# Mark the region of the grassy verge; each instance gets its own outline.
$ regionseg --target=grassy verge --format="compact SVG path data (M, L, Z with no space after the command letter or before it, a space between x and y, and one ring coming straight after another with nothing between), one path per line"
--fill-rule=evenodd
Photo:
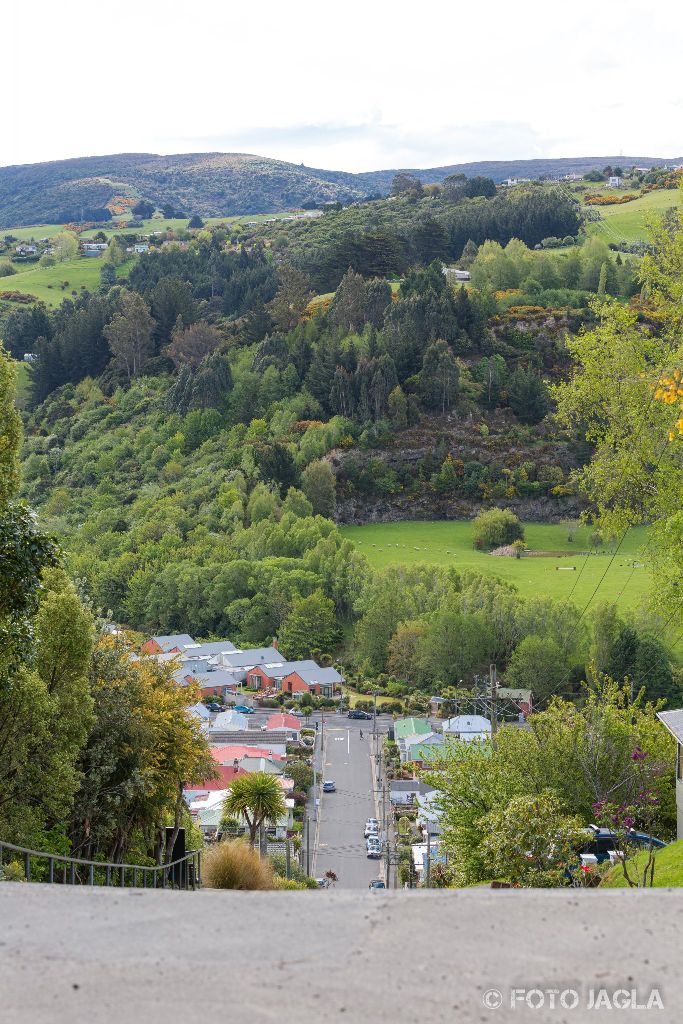
M655 852L655 862L654 887L683 887L683 839ZM614 866L606 876L601 883L601 887L627 887L621 866ZM639 856L642 861L648 856L644 850Z

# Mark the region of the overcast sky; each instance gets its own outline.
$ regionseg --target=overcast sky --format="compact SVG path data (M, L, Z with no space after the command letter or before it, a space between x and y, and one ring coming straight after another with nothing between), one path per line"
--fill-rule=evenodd
M683 156L683 77L680 66L683 37L682 0L660 0L657 4L540 0L342 0L120 0L112 4L92 0L26 1L3 11L4 111L0 133L0 165L118 152L251 152L321 167L355 171L391 167L424 167L481 159L592 155Z

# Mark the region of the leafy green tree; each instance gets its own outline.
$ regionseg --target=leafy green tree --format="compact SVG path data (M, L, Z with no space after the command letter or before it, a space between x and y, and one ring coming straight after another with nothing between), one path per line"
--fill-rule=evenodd
M511 376L508 385L508 403L517 417L524 423L538 423L544 418L549 409L548 392L542 380L531 368L527 369L518 367Z
M118 299L118 311L104 329L104 333L115 361L126 373L129 382L138 375L145 360L153 354L152 330L153 322L149 309L143 298L137 293L122 289Z
M564 690L569 689L569 680L562 654L557 644L552 638L529 635L524 637L514 651L505 674L506 685L515 688L531 690L535 701L540 701L557 692L561 692L559 686L564 681Z
M191 230L200 229L204 227L204 222L200 216L195 214L188 220L188 229Z
M268 311L277 328L284 331L291 330L298 324L314 294L309 276L293 267L284 266L279 272L279 287L274 297L268 305Z
M424 356L420 376L420 390L423 401L430 408L445 413L457 399L459 379L459 370L457 362L450 347L446 341L439 340L432 343L427 349Z
M310 658L313 650L332 651L339 638L339 633L336 622L334 602L325 596L322 590L318 589L308 596L295 598L289 612L286 616L279 631L280 645L290 659Z
M247 825L251 842L255 843L260 827L275 824L287 812L282 789L276 776L263 772L254 772L235 778L223 806L223 816L225 821L238 817L243 818Z
M495 508L481 511L474 521L473 544L476 549L489 549L512 544L516 539L524 540L524 529L518 517L509 509L502 509Z
M309 464L302 474L302 490L311 503L315 515L322 515L329 518L333 517L336 509L336 478L331 468L327 462L319 460Z
M498 878L504 878L521 887L552 888L566 884L567 864L574 864L578 860L575 850L582 840L582 820L577 816L564 813L561 802L554 792L546 791L536 795L521 795L513 797L505 807L489 812L485 819L486 836L482 844L483 855L490 859L492 874Z

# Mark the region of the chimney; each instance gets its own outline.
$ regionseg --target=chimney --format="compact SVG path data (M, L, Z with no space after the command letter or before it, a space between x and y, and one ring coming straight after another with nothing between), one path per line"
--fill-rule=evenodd
M239 761L236 757L233 762L233 770L236 775L239 769Z

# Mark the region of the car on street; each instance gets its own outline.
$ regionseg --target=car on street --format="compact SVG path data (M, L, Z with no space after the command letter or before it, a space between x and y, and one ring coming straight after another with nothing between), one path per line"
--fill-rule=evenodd
M367 857L370 859L381 859L381 843L379 838L371 837L367 840L366 847Z
M386 889L385 882L381 879L373 879L369 884L369 889L372 891L382 890Z
M364 830L364 837L366 840L370 834L379 834L379 821L374 818L369 818L366 822Z
M332 780L327 780L323 782L323 792L327 793L331 793L336 791L336 783Z
M301 718L306 717L306 713L300 709L296 708L288 708L287 713L296 717Z
M254 714L255 712L254 708L243 705L235 705L234 710L239 713L243 714L248 715Z
M223 710L222 706L216 703L208 703L206 706L209 711L214 712L220 712Z
M347 713L347 718L351 719L362 720L371 720L373 716L369 713L361 710L356 709L352 709Z

